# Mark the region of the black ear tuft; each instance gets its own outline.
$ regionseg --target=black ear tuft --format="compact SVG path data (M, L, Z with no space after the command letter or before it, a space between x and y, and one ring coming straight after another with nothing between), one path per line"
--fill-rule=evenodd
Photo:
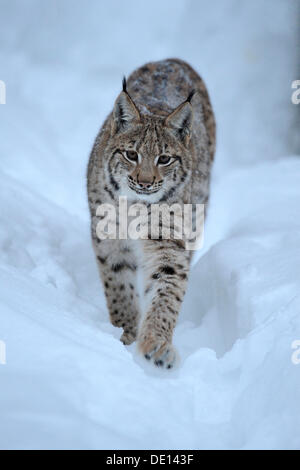
M126 78L124 75L122 83L123 88L123 92L127 93L127 85Z
M186 101L187 102L191 103L192 98L193 98L196 93L196 92L195 88L194 90L192 90L188 97Z
M193 116L193 109L191 104L188 99L173 111L165 120L165 125L171 129L174 135L185 144L187 145L191 136L192 132ZM190 95L192 100L194 93Z
M126 85L126 79L124 76L123 81L123 89L119 95L115 103L113 111L112 130L112 135L122 130L128 129L130 126L135 125L140 121L140 114L138 109L135 105L128 93Z

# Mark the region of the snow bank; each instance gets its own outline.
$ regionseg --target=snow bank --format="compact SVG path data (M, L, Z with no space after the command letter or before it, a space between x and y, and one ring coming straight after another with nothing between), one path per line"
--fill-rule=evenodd
M0 144L0 340L6 343L6 365L0 364L0 448L154 448L240 448L300 449L299 420L300 366L292 363L292 343L300 338L299 247L300 159L293 157L264 162L290 153L298 136L294 131L296 107L290 105L290 74L294 76L296 60L294 56L296 9L299 2L257 0L243 6L235 0L225 2L154 1L150 3L135 1L88 2L53 2L3 0L1 4L0 53L2 79L7 85L7 104L0 106L1 139ZM217 112L219 128L219 147L204 249L195 265L175 336L175 343L181 354L181 367L168 374L153 369L136 355L135 345L126 348L119 341L121 331L110 325L91 247L84 177L88 151L99 127L119 90L121 76L147 60L179 55L193 63L207 80ZM269 69L271 84L267 86Z

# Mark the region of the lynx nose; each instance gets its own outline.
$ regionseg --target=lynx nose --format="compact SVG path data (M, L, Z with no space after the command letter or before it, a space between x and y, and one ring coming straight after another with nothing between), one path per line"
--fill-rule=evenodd
M152 189L155 181L155 176L151 181L149 176L148 178L147 175L142 176L142 179L138 173L135 178L131 175L128 175L128 179L130 184L135 186L136 188L144 190L148 190Z
M143 182L139 181L138 184L138 186L142 189L150 189L152 187L152 183L150 182Z

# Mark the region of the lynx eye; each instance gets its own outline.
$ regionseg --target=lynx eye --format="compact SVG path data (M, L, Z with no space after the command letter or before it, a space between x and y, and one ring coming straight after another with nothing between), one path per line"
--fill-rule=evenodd
M137 162L138 160L138 156L137 152L133 151L126 151L125 154L126 159L130 161L131 162Z
M165 155L162 155L158 158L157 163L158 165L165 166L169 165L173 160L173 158L169 156Z

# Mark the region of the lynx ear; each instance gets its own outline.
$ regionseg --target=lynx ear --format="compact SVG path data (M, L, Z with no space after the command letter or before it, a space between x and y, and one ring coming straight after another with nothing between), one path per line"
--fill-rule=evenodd
M116 100L114 107L113 114L112 133L114 134L135 124L140 121L140 114L134 103L131 98L127 92L126 87L126 81L124 77L123 82L123 90L120 94Z
M192 92L186 101L180 105L166 118L165 122L166 126L170 128L174 133L176 137L186 144L187 144L191 136L192 131L193 117L193 111L192 106L190 102L195 92Z

